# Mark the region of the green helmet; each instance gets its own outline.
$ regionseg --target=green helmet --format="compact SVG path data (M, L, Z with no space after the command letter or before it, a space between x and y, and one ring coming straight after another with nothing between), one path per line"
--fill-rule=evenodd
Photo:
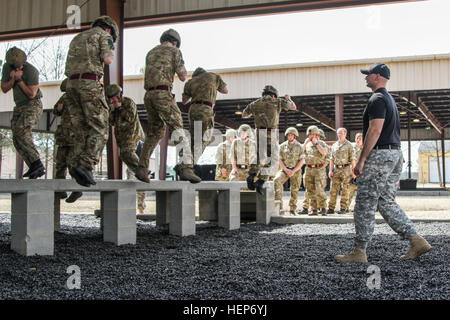
M15 68L19 68L24 65L27 59L25 52L20 49L16 47L11 47L6 53L5 59L7 64L11 65Z
M292 127L288 127L290 128L287 128L285 132L285 136L287 136L289 134L293 134L297 137L299 137L299 134L296 128Z
M321 129L319 129L319 136L323 139L327 138L326 137L324 131Z
M204 68L199 67L197 68L196 68L192 75L192 77L194 77L206 72L206 70L202 69Z
M251 127L247 124L245 124L241 125L238 129L238 134L240 134L242 132L246 132L251 131Z
M68 80L67 78L65 79L61 82L60 88L61 92L66 92L66 89Z
M111 28L111 36L113 37L113 41L116 42L119 36L119 29L116 22L111 17L104 15L106 16L101 16L95 19L91 26L92 27L94 27L99 26L103 28L107 28L107 27Z
M118 85L116 84L112 84L107 86L105 92L107 97L110 98L114 97L121 93L122 92L122 88Z
M227 139L231 137L236 136L236 130L232 129L227 129L225 135L225 136Z
M313 125L308 127L306 133L307 135L314 134L319 135L319 128L317 126Z
M181 38L179 34L176 30L172 29L169 29L164 32L163 33L160 38L160 43L167 41L173 42L171 41L177 41L177 48L180 48L181 42Z
M278 97L278 90L272 86L270 85L266 85L263 90L263 95L268 94L272 94Z

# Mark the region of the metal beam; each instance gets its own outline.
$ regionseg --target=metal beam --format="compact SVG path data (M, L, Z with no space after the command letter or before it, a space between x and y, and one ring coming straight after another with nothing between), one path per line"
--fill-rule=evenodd
M334 121L323 114L322 114L313 108L307 105L302 103L299 98L293 97L292 98L295 103L296 103L298 110L310 118L320 123L333 131L336 131L336 126L335 121Z
M335 97L335 123L336 129L344 127L344 96L341 94L336 94Z
M413 105L417 107L418 109L429 123L440 133L438 134L442 134L443 130L443 127L439 120L436 117L429 109L417 94L418 93L412 92L399 92L398 95L403 99Z

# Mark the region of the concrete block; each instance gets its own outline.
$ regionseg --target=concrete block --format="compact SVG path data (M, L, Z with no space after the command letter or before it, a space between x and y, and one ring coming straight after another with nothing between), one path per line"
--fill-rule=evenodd
M164 226L169 224L170 218L170 204L169 206L170 200L170 192L166 191L156 191L156 225L159 226Z
M263 224L269 224L272 216L276 214L275 208L274 197L274 186L272 181L267 181L263 186L262 190L262 194L256 193L256 222Z
M218 219L218 190L198 190L199 200L199 216L200 220L207 221L214 221Z
M131 188L129 189L122 189L115 191L102 192L103 196L101 197L103 211L103 233L105 242L112 242L117 245L128 244L136 244L136 191Z
M170 217L169 229L169 233L174 235L183 236L195 235L195 190L188 187L178 191L171 191L169 195Z
M53 210L54 200L54 192L45 190L35 190L26 192L16 193L12 193L11 202L12 200L11 231L11 249L23 255L53 255L54 249L54 214Z
M240 226L240 190L235 188L228 190L223 190L219 191L218 198L218 226L225 228L229 230L238 229Z

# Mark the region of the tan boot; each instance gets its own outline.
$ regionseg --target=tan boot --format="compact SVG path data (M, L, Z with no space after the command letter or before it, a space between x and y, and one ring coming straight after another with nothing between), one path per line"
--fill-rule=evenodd
M355 247L353 251L350 253L346 255L337 255L333 258L338 262L349 263L368 263L366 254L366 250L361 248Z
M139 166L136 170L135 174L136 178L143 182L150 183L150 180L148 175L147 170L146 168L142 167Z
M192 183L198 183L202 181L200 177L197 176L194 172L192 168L184 168L180 170L179 175L181 180L187 180L191 182Z
M139 214L144 214L144 208L140 207L138 207Z
M401 256L400 259L401 260L415 259L428 252L432 249L431 245L422 237L418 235L414 235L409 239L410 243L410 247L408 251L405 255Z

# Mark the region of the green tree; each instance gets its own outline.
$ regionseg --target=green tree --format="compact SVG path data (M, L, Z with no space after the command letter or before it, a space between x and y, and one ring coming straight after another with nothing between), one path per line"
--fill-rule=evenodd
M41 151L44 155L44 164L46 172L45 175L46 180L48 177L48 166L51 161L53 161L53 158L55 142L54 135L49 133L45 133L39 132L41 133L34 133L33 136L36 147L41 150Z

